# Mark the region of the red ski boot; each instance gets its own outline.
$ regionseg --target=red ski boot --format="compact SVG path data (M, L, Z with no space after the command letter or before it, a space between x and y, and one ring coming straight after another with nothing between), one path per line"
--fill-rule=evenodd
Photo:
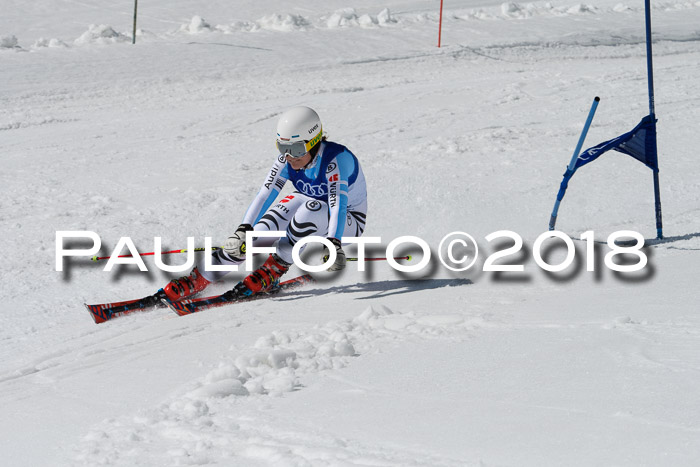
M185 298L200 292L206 288L211 283L201 275L196 267L195 267L189 275L173 280L166 285L163 290L168 299L175 301Z
M280 277L287 272L291 264L283 260L276 254L271 254L263 266L252 273L243 280L243 284L254 294L268 291L274 288L279 282Z

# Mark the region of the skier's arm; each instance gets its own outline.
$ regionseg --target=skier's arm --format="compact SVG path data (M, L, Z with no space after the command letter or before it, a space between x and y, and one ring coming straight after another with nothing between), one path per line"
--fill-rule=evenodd
M284 157L280 155L271 168L257 195L249 207L243 219L242 224L255 225L275 200L288 179L288 174Z
M328 192L329 220L328 237L340 240L342 237L346 223L348 199L349 178L355 170L355 161L353 156L349 152L345 151L337 156L328 166L326 175L328 182Z

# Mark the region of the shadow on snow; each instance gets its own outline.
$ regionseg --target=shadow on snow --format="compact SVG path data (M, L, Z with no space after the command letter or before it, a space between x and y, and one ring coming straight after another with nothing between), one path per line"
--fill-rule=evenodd
M322 296L332 294L361 293L375 292L368 296L357 297L358 300L363 300L381 298L394 295L410 293L436 289L447 287L453 287L473 284L472 280L464 279L427 279L423 280L388 280L375 282L359 283L351 285L337 286L325 289L318 289L295 291L289 292L275 299L280 301L297 299L302 297L317 296Z

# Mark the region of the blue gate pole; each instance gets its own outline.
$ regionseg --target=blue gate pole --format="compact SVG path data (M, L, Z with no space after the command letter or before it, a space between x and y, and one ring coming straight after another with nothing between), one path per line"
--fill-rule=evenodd
M645 0L645 15L646 37L647 66L648 78L649 108L650 114L653 120L655 120L655 106L654 95L653 74L652 51L651 26L651 17L650 0ZM655 211L657 236L658 240L663 238L662 215L660 196L660 189L658 163L658 148L657 151L657 166L653 173L655 204ZM656 133L653 137L656 138Z
M559 207L568 185L568 181L575 171L575 165L579 155L598 105L600 99L597 95L594 100L580 137L569 164L556 199L549 223L549 230L554 230Z
M651 29L651 21L650 0L645 0L645 12L646 34L647 69L648 75L649 112L653 118L655 114L654 95L653 75L652 52Z

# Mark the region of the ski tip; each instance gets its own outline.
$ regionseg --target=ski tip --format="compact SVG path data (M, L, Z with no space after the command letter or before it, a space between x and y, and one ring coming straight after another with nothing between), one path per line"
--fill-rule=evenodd
M107 320L98 314L98 310L95 309L95 306L85 303L83 304L89 313L91 317L96 324L104 323Z
M600 101L600 97L597 96L593 99L597 102L598 102Z

